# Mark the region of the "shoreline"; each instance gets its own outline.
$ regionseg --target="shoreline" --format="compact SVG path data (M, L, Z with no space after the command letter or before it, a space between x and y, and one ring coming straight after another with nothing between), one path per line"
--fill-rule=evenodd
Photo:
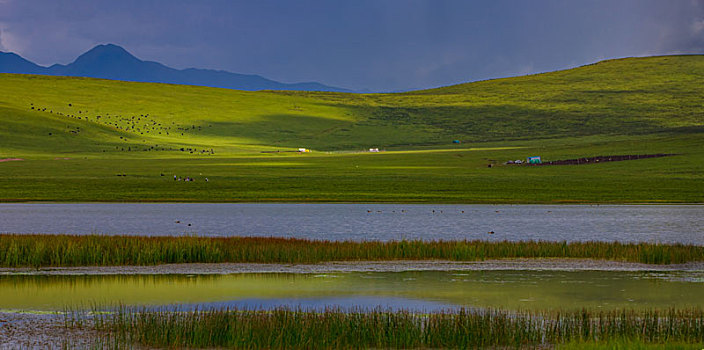
M91 326L67 328L64 324L65 319L63 314L55 313L38 314L34 313L14 313L0 310L0 346L4 349L67 349L71 348L90 349L95 345L99 335Z
M400 201L388 200L366 201L331 200L309 200L305 201L295 200L288 201L279 199L251 201L190 201L163 199L135 200L74 200L52 199L21 199L1 198L0 204L348 204L371 205L381 204L388 205L494 205L498 206L531 205L560 206L564 205L587 206L605 205L622 206L679 205L704 206L704 200L697 202L690 202L673 200L651 201L624 200L620 201L585 201L577 199L568 199L552 201L524 201L504 202L482 201L461 201L457 202L449 201Z
M63 277L78 276L163 275L208 275L281 273L296 274L353 273L386 273L413 271L566 271L645 272L704 272L704 262L693 262L681 264L659 265L617 261L585 259L543 258L519 258L463 262L439 260L347 261L338 261L313 264L214 263L169 264L148 266L100 266L33 268L0 268L0 276L48 276ZM64 327L66 315L59 313L14 312L14 310L0 310L0 344L14 348L42 348L51 349L100 347L106 344L99 331L92 327L90 323L77 327ZM130 344L128 348L141 349L152 348L139 344Z
M461 262L444 260L401 260L379 261L338 261L315 264L242 263L192 263L137 266L96 266L29 268L0 268L0 275L72 276L81 275L158 275L175 274L198 275L215 275L257 273L279 273L302 274L360 272L396 272L419 271L583 271L659 272L682 271L704 271L704 262L694 262L679 264L660 265L606 260L550 258L521 258L519 259L503 259Z

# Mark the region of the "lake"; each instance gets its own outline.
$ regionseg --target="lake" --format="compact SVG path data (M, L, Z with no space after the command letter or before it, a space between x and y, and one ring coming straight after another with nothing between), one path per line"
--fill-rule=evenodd
M247 236L269 236L335 240L398 240L402 239L445 240L517 240L651 242L704 244L704 206L694 205L423 205L401 204L243 204L165 203L2 203L0 207L0 233L39 233L160 235Z
M0 310L61 310L65 307L102 308L119 304L160 307L171 306L179 309L232 307L265 309L281 306L321 309L326 307L411 309L421 311L435 311L463 307L473 308L500 307L508 309L579 309L584 307L601 309L632 308L704 307L704 271L649 272L602 271L411 271L394 273L378 272L360 272L313 274L270 273L262 274L200 275L102 275L94 276L0 275Z

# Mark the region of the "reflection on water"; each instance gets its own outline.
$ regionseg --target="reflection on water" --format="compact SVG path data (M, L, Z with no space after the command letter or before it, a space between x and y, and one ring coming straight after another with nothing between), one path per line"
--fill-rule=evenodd
M181 311L231 308L244 309L271 309L279 307L287 307L293 309L298 309L322 311L329 309L354 310L372 310L377 309L390 310L410 310L426 312L440 312L459 308L461 305L439 302L430 300L380 296L347 296L341 297L295 298L285 298L265 299L257 298L193 304L177 304L166 306ZM163 310L165 306L154 306L159 310Z
M583 271L579 272L531 271L490 271L440 272L424 271L393 273L336 273L323 275L303 274L165 275L59 276L13 275L0 276L0 309L57 310L66 307L89 307L121 304L158 306L175 304L250 307L300 306L319 308L329 306L373 308L379 306L383 307L434 310L463 306L468 307L500 307L512 309L570 309L586 307L604 308L633 307L704 307L704 279L701 272L675 272L671 273Z
M697 205L439 205L379 204L245 204L223 203L216 204L198 203L68 203L64 204L22 203L1 203L0 208L1 233L41 233L171 235L190 234L224 236L277 236L332 240L469 239L495 240L606 241L674 242L704 244L704 206Z

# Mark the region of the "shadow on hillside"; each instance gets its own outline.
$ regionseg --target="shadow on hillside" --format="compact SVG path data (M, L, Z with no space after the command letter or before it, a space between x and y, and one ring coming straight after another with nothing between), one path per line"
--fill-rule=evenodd
M332 104L330 106L346 110L357 117L357 121L344 121L317 116L294 114L276 114L259 116L257 120L246 122L211 122L207 128L201 128L204 135L224 137L242 137L255 140L262 144L291 148L306 147L324 150L363 148L375 145L379 147L404 146L423 146L449 144L456 139L466 142L505 141L513 140L547 139L601 135L636 135L667 132L686 133L701 133L704 126L667 127L655 120L637 116L616 116L579 111L547 110L511 105L409 107L367 107Z
M433 128L445 135L468 141L491 141L602 135L631 135L661 132L668 129L656 121L645 118L630 116L613 117L614 116L577 111L565 111L537 109L505 104L503 105L467 106L411 107L357 107L355 112L368 118L365 123L381 125L412 125L422 128Z
M273 114L257 116L257 120L240 122L209 122L203 126L199 134L220 137L239 137L256 140L262 144L293 148L313 146L302 145L302 141L309 141L327 137L336 131L344 130L354 126L353 122L339 120L317 116L293 114Z

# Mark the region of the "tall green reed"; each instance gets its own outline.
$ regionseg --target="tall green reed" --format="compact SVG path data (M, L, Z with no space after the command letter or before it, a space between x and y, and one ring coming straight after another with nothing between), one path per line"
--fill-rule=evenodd
M700 343L704 341L704 311L700 309L635 311L631 310L602 311L584 310L573 312L506 311L497 309L479 310L464 309L428 314L415 314L407 311L327 309L321 312L282 308L266 311L229 309L202 311L175 312L171 310L152 310L123 307L111 314L98 315L95 322L97 330L125 343L137 343L157 347L220 347L277 349L290 348L438 348L525 347L577 343L599 343L615 341L639 342L649 344L678 343Z
M315 263L329 261L396 260L410 259L423 260L437 259L463 261L510 258L568 258L601 259L652 264L667 264L704 261L704 247L695 245L643 243L594 242L502 241L497 242L481 241L393 241L389 242L369 241L332 241L283 238L232 237L224 238L215 238L188 236L180 237L101 236L97 235L33 235L1 234L0 239L0 267L26 267L148 265L175 263Z

